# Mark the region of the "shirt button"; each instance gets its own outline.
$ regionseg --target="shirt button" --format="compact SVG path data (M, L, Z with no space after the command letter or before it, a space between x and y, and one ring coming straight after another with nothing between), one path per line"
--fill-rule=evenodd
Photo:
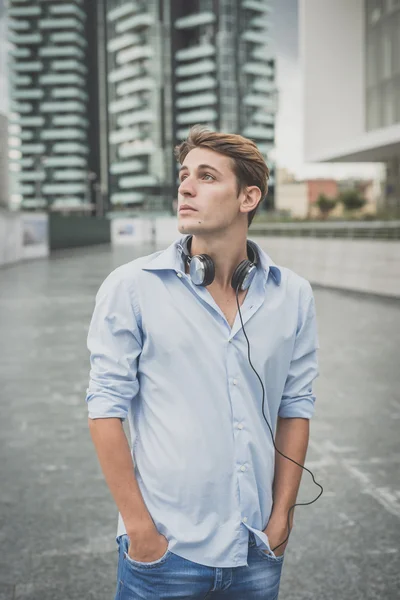
M244 522L242 523L245 523L249 520L248 519L247 517L243 517L242 521Z
M182 274L179 272L177 272L177 276L180 278L182 278Z
M233 379L233 385L237 385L237 379Z
M242 430L244 426L242 425L244 424L239 423L241 424L238 424L237 428L241 430L241 428Z
M246 466L244 465L243 464L240 468L241 471L246 471Z

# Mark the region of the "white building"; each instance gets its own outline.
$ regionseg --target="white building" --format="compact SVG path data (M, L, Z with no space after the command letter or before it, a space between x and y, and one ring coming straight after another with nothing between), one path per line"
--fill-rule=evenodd
M400 0L300 0L300 49L303 73L304 131L305 160L311 162L385 162L387 167L386 204L395 213L400 213Z

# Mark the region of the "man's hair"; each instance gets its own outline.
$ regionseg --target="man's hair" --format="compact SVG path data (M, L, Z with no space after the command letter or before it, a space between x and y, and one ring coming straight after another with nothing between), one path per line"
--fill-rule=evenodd
M254 185L260 188L261 192L261 197L257 207L248 213L248 225L249 227L258 208L267 194L268 189L269 169L260 151L254 142L238 134L230 134L212 131L199 125L194 125L190 130L187 139L175 147L175 156L181 165L188 154L193 148L204 148L212 150L220 154L227 156L232 159L233 168L237 181L237 193L239 194L244 187Z

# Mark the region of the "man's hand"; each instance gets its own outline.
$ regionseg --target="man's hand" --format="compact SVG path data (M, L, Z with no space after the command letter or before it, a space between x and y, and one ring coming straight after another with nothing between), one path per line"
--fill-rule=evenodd
M151 562L159 560L166 552L168 547L168 541L165 536L156 531L154 533L142 536L129 537L130 541L128 549L128 556L132 559L139 562Z
M284 544L280 545L286 538L288 534L287 518L281 518L277 519L271 518L264 532L267 536L270 544L271 550L277 546L279 546L274 554L277 556L283 555L289 540L287 540Z

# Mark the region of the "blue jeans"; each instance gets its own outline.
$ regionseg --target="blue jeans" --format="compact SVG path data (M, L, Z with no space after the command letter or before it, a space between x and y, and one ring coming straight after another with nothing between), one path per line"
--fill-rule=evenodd
M232 600L277 600L284 556L273 557L265 553L256 546L253 533L249 532L248 566L241 566L229 568L224 567L220 568L205 566L181 557L168 550L161 558L153 562L145 563L132 560L128 555L129 537L123 534L117 539L119 546L119 557L115 600L201 600L206 599L215 600L219 599Z

